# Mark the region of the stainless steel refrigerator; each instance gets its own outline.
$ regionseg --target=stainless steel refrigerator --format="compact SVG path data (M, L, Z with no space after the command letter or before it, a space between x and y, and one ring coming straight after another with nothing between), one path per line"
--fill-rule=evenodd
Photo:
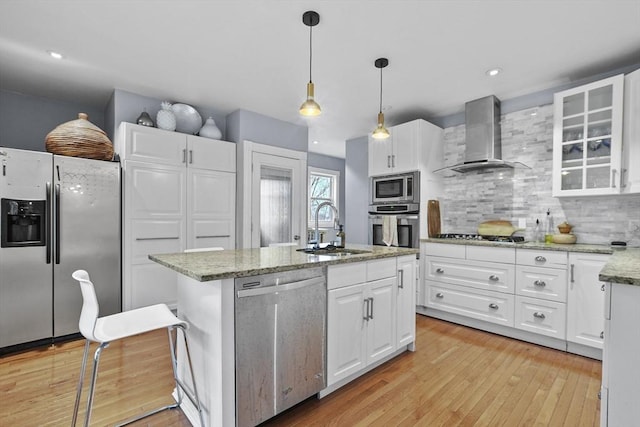
M120 163L71 157L0 147L0 239L0 349L77 333L82 300L79 284L70 276L77 269L86 269L95 285L101 316L121 312L120 201Z

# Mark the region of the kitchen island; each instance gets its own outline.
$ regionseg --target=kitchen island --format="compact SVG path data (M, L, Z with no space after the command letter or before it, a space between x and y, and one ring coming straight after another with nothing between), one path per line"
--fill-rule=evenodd
M415 319L414 314L417 249L391 248L376 246L348 245L342 254L310 254L298 251L293 247L278 247L219 251L149 255L151 260L178 272L178 315L190 323L189 338L190 351L207 426L236 426L236 363L235 345L236 335L234 317L236 294L234 290L235 279L321 267L326 269L327 283L329 293L334 292L379 284L386 285L375 289L385 289L389 291L373 304L378 295L366 294L360 300L372 313L384 307L384 302L393 301L391 324L378 324L375 333L390 332L390 345L376 345L376 360L369 358L358 372L350 372L332 385L334 389L401 352L412 349L415 335ZM396 334L396 314L411 319L413 328ZM183 402L182 409L193 424L198 425L195 409L188 400ZM190 378L182 373L186 367L183 361L184 351L178 348L179 376ZM363 309L359 306L356 317L360 326L371 323L362 317ZM333 354L343 355L329 344L327 348L329 365ZM328 317L327 341L331 342L332 337L330 307ZM403 304L410 309L396 309L396 299ZM396 343L396 336L404 338L400 345ZM397 324L407 326L407 321L398 320ZM339 343L344 342L344 336L333 340ZM374 335L370 343L380 344ZM411 266L397 275L407 265ZM342 316L344 311L336 310Z

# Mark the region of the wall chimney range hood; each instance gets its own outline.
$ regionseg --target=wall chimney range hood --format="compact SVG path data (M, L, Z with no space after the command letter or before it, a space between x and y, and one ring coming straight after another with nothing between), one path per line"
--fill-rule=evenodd
M500 112L500 101L493 95L465 103L465 127L466 131L465 142L465 157L464 162L436 170L433 172L448 171L453 171L462 173L477 170L502 168L529 167L519 162L510 162L502 160L501 143Z

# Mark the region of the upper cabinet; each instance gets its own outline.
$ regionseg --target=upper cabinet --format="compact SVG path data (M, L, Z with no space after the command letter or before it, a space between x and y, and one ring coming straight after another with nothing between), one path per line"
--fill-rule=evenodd
M640 69L639 69L625 76L624 87L624 110L623 133L623 148L622 177L621 192L625 194L640 193L640 166L637 164L640 159Z
M378 140L369 137L369 156L368 168L369 176L374 176L419 170L428 167L430 157L434 157L434 152L439 150L439 156L435 156L440 162L442 155L442 129L428 122L419 119L388 128L391 135L388 139Z
M553 197L623 194L640 191L640 171L634 170L631 159L634 155L638 157L638 114L639 92L638 72L626 76L619 75L554 94ZM623 124L626 130L623 136Z

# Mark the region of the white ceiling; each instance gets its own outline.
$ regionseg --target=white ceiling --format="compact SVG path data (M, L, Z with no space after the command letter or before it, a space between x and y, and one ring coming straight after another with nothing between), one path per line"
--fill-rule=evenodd
M345 140L365 135L375 127L379 92L379 71L372 65L376 57L388 57L391 64L383 71L385 113L388 126L413 119L443 116L463 111L465 101L492 94L503 100L549 88L628 65L640 62L640 0L341 0L232 0L84 0L0 0L0 89L105 107L114 87L147 96L211 108L224 114L242 108L290 122L309 125L310 151L344 158ZM320 13L320 24L313 29L313 79L323 115L310 119L301 118L297 111L305 96L308 71L309 30L300 19L307 9ZM45 54L48 49L64 53L65 59L57 62ZM491 79L484 72L496 66L505 71Z

